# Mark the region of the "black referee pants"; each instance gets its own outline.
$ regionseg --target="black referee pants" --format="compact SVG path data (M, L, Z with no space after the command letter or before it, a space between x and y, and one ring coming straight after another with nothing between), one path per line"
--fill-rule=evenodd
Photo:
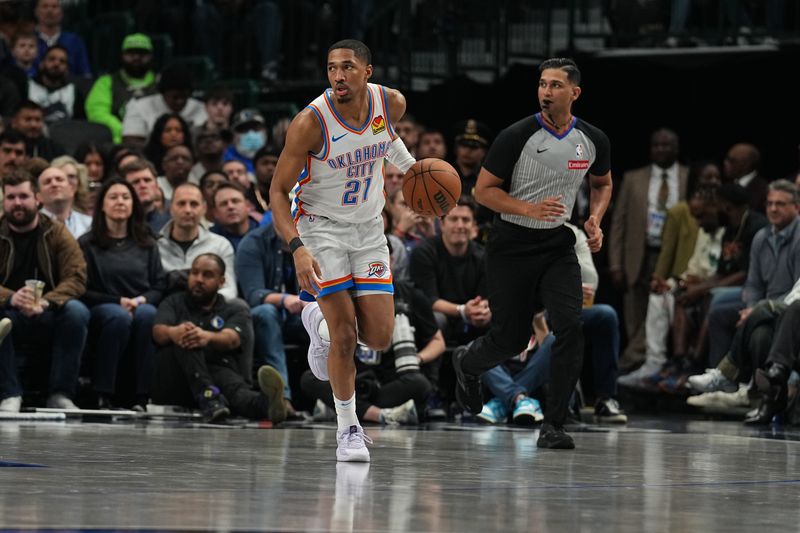
M556 340L553 346L544 422L559 426L564 424L568 411L569 400L579 377L583 358L583 340L580 316L582 305L581 272L574 249L575 237L573 231L564 226L546 230L532 230L499 221L493 229L487 246L489 299L492 315L491 327L488 334L474 341L464 359L462 367L466 373L478 376L502 362L515 356L525 349L531 336L533 315L543 310L547 310Z

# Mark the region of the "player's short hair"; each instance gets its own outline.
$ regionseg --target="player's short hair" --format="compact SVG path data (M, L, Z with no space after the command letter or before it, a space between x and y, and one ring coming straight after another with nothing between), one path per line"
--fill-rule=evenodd
M540 75L545 69L559 69L566 72L568 80L575 85L579 85L581 80L581 74L575 61L570 58L550 58L541 63L539 67L539 71Z
M800 203L800 197L798 197L798 190L796 185L790 181L785 179L779 179L769 184L769 192L776 191L787 193L791 195L793 203L797 204Z
M362 42L354 39L346 39L337 42L330 46L328 50L328 54L334 50L339 49L349 49L353 51L355 56L366 64L369 65L372 61L370 49Z

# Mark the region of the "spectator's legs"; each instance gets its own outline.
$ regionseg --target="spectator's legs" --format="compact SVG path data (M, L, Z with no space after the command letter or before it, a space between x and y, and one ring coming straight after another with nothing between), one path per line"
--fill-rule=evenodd
M711 310L709 314L709 366L716 367L731 347L736 329L736 324L739 319L739 311L745 307L744 303L740 301L721 304Z
M53 342L49 389L51 394L61 393L72 399L75 395L80 367L80 360L85 344L90 316L90 312L83 303L77 300L69 300L59 309L43 313L38 322L42 326L53 329Z
M155 345L153 341L152 334L157 308L150 304L138 305L134 313L131 335L132 344L130 347L133 351L136 362L136 392L139 401L143 401L149 396L151 379L153 374L155 353Z
M584 337L590 345L592 354L594 378L594 388L595 396L599 398L613 398L616 394L617 364L619 349L619 335L618 318L616 312L611 306L603 304L596 304L591 307L582 310L581 317L583 324Z
M332 390L329 381L322 381L317 379L309 369L301 377L301 391L313 400L320 400L331 409L335 409ZM359 421L364 421L364 414L372 405L365 397L358 396L356 402L356 413Z
M192 407L197 407L197 398L204 389L214 384L207 366L205 352L199 349L191 350L181 348L175 345L168 345L157 350L155 357L155 370L151 388L151 395L155 404L174 404Z
M284 397L291 400L291 392L289 388L289 379L282 331L284 322L280 312L273 304L263 304L251 309L252 314L255 342L253 358L256 365L260 366L266 364L271 366L277 370L283 379L285 385L284 390Z
M273 0L261 0L254 6L250 16L261 62L261 74L266 80L275 81L278 75L279 49L282 37L282 22L280 6Z
M800 320L800 300L792 304L786 309L781 317L768 358L768 362L773 363L778 363L789 369L795 368L800 352Z
M550 377L550 369L553 346L556 340L554 334L550 334L540 341L539 345L533 353L529 354L529 360L523 369L513 377L513 379L526 395L546 384ZM510 397L508 405L509 409L514 409L513 399L516 395Z
M91 338L96 344L96 353L93 377L93 385L95 392L110 395L115 392L115 388L118 364L126 350L131 332L132 317L119 303L107 303L94 306L90 311L90 324Z
M16 361L16 353L14 347L14 338L24 338L27 332L29 332L32 321L16 310L10 308L3 311L0 316L8 317L12 322L12 330L0 344L0 400L10 397L21 396L23 392L18 377Z
M514 399L520 394L528 394L529 390L525 388L522 384L516 382L506 367L501 363L482 374L481 378L482 382L491 392L494 396L500 399L508 410L513 409L514 403ZM546 381L547 374L545 372L542 381Z
M377 395L374 399L374 404L380 408L387 408L396 407L406 402L410 399L414 400L418 412L423 412L427 396L431 389L431 384L424 375L419 372L406 372L397 376L397 378L391 381L382 383Z
M209 362L208 367L214 383L225 397L231 409L232 414L238 415L253 419L269 419L269 399L260 392L252 390L247 384L239 372L239 368L234 360L226 356L212 354L213 362Z

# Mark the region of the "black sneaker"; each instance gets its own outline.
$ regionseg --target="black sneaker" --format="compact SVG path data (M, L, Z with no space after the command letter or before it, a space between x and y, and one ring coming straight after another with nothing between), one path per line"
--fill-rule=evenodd
M198 399L198 403L203 414L205 423L216 422L224 420L230 413L225 397L220 392L218 388L214 386L209 386L203 391Z
M548 423L542 425L537 443L537 448L556 449L574 449L575 447L572 437L565 432L563 428L558 428Z
M456 391L456 400L463 409L473 415L479 414L483 408L481 382L479 377L465 374L462 368L462 361L468 351L467 346L461 346L455 349L452 360L455 373L457 378Z
M595 422L600 423L614 423L623 424L627 423L627 416L619 407L618 402L612 398L602 398L595 403L594 414Z

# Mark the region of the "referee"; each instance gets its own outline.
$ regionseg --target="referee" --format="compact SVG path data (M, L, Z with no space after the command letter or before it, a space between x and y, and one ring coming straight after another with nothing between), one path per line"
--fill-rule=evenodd
M479 175L475 191L476 201L498 213L487 245L489 300L493 318L489 333L455 352L453 361L457 378L456 395L462 407L476 415L482 408L480 374L524 350L530 338L534 314L546 308L555 334L545 415L537 446L543 448L574 449L574 441L563 429L570 397L579 377L583 356L583 342L580 319L582 303L581 273L574 249L574 233L564 225L585 176L589 174L591 187L590 215L584 226L592 253L601 248L603 238L600 223L609 203L612 189L609 140L601 130L572 115L572 104L581 94L579 69L572 59L552 58L540 64L538 94L541 112L521 120L502 131L490 149Z

